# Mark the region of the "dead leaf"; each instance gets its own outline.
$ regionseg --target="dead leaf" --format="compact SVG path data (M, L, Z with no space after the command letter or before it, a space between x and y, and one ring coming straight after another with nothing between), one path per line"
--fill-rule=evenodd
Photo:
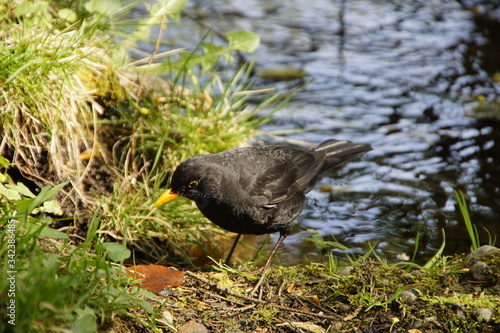
M91 157L94 157L99 156L99 152L94 149L91 148L84 151L85 152L80 153L79 158L81 160L90 160Z
M297 283L298 282L294 282L290 284L287 289L287 292L290 293L296 289Z
M184 281L184 276L182 272L160 265L154 265L139 265L131 267L127 269L127 274L139 280L141 288L149 290L154 293L157 293L169 287L177 287L182 285Z
M322 306L321 305L320 301L317 295L313 295L312 297L311 295L311 298L314 304L318 306Z

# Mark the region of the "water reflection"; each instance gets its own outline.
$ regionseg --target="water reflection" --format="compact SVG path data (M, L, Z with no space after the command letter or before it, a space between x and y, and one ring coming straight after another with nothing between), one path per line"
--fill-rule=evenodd
M500 201L500 139L499 122L489 119L477 120L467 116L476 104L472 102L481 93L489 100L497 99L499 86L487 74L497 72L500 65L479 51L492 49L497 57L496 46L488 48L476 19L456 2L440 1L431 2L343 1L338 2L319 0L306 3L297 1L192 1L188 6L191 16L203 17L203 23L224 33L240 29L252 30L261 36L263 44L257 55L257 65L265 67L291 65L305 69L315 80L297 95L286 109L276 114L273 122L263 130L302 129L307 131L286 136L290 139L319 142L329 138L345 139L371 143L375 149L362 159L324 176L319 183L335 189L330 193L314 190L311 194L295 234L286 239L281 259L292 263L317 256L314 246L299 239L309 236L306 228L315 228L326 238L334 237L350 248L352 253L363 254L373 245L377 252L392 259L401 253L413 254L417 233L420 239L417 261L422 262L433 255L442 242L440 229L446 230L447 253L468 251L470 243L456 206L453 189L460 189L467 195L472 217L484 243L488 236L483 227L488 229L492 236L499 235ZM177 46L194 46L206 32L192 21L182 20L178 31L172 25L165 38ZM256 85L284 85L256 78ZM273 143L273 139L262 137L262 141Z

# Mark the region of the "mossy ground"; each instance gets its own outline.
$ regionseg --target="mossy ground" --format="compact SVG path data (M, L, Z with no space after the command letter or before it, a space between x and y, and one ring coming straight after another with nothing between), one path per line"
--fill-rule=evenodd
M317 264L300 267L276 267L270 271L259 295L249 297L248 293L256 281L237 273L214 272L206 273L187 273L185 285L172 291L164 300L164 309L171 313L174 319L173 324L178 327L192 320L201 323L211 332L497 332L500 328L500 284L499 255L492 255L481 259L490 267L490 280L477 282L468 271L475 261L464 255L449 259L449 266L437 267L428 270L399 264L386 264L370 258L361 258L351 263L348 275L339 275L339 267ZM492 318L488 323L474 314L477 308L489 308L492 312ZM403 300L400 294L407 290L416 296L414 301Z
M2 55L0 114L0 241L9 238L8 225L15 223L17 283L17 329L21 332L65 331L150 332L175 331L193 319L213 332L407 332L411 329L427 332L499 332L500 257L493 255L480 259L490 267L484 281L472 279L469 271L475 261L468 257L444 258L423 269L413 265L387 264L380 259L358 258L348 263L350 269L345 270L332 259L326 264L291 267L274 267L267 276L260 295L251 298L248 294L256 280L243 274L223 268L209 272L193 272L187 249L191 244L215 243L209 232L216 232L194 207L181 200L170 205L168 211L152 210L151 205L177 164L190 155L216 152L246 143L266 120L257 113L280 97L268 95L256 109L247 108L245 96L251 95L245 69L229 76L211 72L203 85L187 84L182 78L191 76L196 82L193 72L172 73L178 69L167 62L163 69L175 79L170 81L139 73L138 68L117 65L112 59L117 52L109 37L99 32L100 22L92 22L98 15L84 16L87 12L73 3L74 14L82 14L80 24L61 21L48 1L40 1L44 5L7 10L1 27L6 41L0 48ZM112 255L114 249L115 254L132 250L131 263L154 263L176 266L185 272L185 283L158 296L144 292L128 280ZM474 311L478 308L490 308L493 317L488 321L477 319ZM40 205L55 194L60 203L60 212ZM0 242L0 254L5 272L8 261L6 242ZM0 301L7 300L8 283L3 278L0 282ZM399 297L406 290L418 296L412 304ZM2 321L6 311L1 307L0 330L14 329ZM64 184L48 196L48 185Z

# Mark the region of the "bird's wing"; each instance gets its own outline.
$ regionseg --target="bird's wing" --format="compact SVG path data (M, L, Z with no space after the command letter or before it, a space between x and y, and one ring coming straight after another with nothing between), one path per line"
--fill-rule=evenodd
M277 204L291 197L298 191L308 191L311 182L319 173L324 162L326 154L323 152L307 151L288 147L278 146L270 147L269 159L262 165L266 166L259 173L251 185L250 194L260 198L260 203L265 196L267 203L264 205L269 206Z

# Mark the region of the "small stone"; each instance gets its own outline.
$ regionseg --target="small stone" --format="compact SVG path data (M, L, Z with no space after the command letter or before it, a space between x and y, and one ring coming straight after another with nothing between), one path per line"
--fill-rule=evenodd
M489 266L486 263L482 262L478 262L472 266L471 270L470 270L474 279L479 280L486 280L488 279L487 274L489 270Z
M413 293L410 291L403 291L399 296L399 297L404 304L409 304L407 305L414 303L417 298L417 296Z
M417 277L419 277L423 275L423 272L420 270L414 270L410 272L411 275Z
M162 314L164 318L169 324L173 324L174 318L171 312L167 311L169 310L164 310L162 313Z
M401 261L409 261L410 259L410 257L405 253L400 253L396 255L396 260Z
M484 322L488 322L490 321L492 316L492 312L490 309L486 308L477 308L473 313L474 316L479 320L486 321Z
M500 249L493 246L488 245L484 245L473 251L469 254L469 257L471 257L475 259L479 259L487 255L498 252L500 251Z
M200 323L196 322L195 320L191 320L183 325L178 329L178 333L209 333L209 332L205 326Z
M338 275L341 276L346 276L350 275L353 269L353 267L351 266L347 266L345 267L338 272Z

